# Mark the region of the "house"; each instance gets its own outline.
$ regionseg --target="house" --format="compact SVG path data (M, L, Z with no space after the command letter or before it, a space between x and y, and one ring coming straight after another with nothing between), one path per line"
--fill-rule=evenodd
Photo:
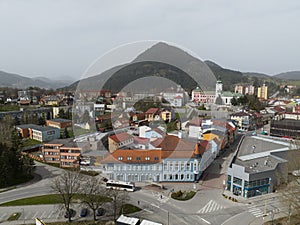
M46 126L55 127L61 129L63 129L67 127L71 127L72 125L72 120L65 119L59 118L55 118L57 119L47 120L46 121Z
M150 140L149 138L145 138L134 136L134 144L137 149L149 149Z
M133 136L125 132L121 132L123 133L112 134L114 135L109 136L108 141L109 147L109 151L112 152L118 149L128 145L133 144L134 140Z
M255 125L254 122L254 118L252 114L244 111L239 111L241 112L237 112L230 115L230 119L236 121L238 125L241 130L249 130L254 129Z
M20 125L16 126L17 129L21 134L23 138L30 138L41 142L45 142L50 141L54 139L58 139L60 136L60 129L58 128L47 126L40 126L32 124L26 124L24 125Z
M188 126L189 138L197 138L197 140L200 136L201 138L202 132L202 118L198 117L194 117L191 121L190 120Z
M40 104L42 105L51 106L55 106L59 105L59 103L60 99L55 95L51 95L49 96L45 96L40 99Z
M61 167L79 167L80 163L80 157L83 150L83 147L79 147L73 140L74 139L68 138L70 139L59 139L53 140L47 143L43 144L42 149L42 151L45 162L50 163L55 163L60 164Z
M159 117L160 113L159 114L160 109L158 108L152 108L148 109L145 113L145 119L149 121L147 122L156 121L160 120L160 115Z
M170 123L172 118L171 111L164 109L160 112L160 118L164 121L169 123L169 121Z

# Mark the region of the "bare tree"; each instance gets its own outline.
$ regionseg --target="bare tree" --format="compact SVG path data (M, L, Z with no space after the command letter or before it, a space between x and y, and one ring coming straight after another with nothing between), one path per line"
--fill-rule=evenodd
M113 198L112 199L112 204L113 216L114 220L116 220L118 215L119 215L119 212L123 210L123 207L126 202L128 198L128 195L126 191L122 191L115 189L110 189L109 192L109 197Z
M70 171L66 171L61 175L55 178L51 187L58 195L61 200L62 200L64 208L65 208L68 213L68 219L70 223L71 221L71 217L72 217L70 209L70 206L75 195L79 193L80 192L81 182L81 176L82 175L77 172Z
M287 213L288 217L289 224L291 224L291 215L300 217L300 184L299 180L300 168L300 141L298 140L292 140L291 142L290 149L292 149L287 152L288 156L287 158L288 162L288 170L289 174L286 186L280 190L281 197L281 201L285 208Z
M82 187L83 203L87 205L93 212L93 216L95 221L96 221L96 210L101 207L104 203L110 200L107 196L109 191L100 185L100 180L94 177L86 177L85 181Z

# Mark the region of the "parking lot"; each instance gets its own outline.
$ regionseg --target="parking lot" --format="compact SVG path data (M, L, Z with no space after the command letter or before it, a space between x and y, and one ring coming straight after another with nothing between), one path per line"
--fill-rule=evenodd
M0 222L1 224L5 224L7 220L13 213L20 213L21 215L18 221L22 221L24 223L34 223L34 219L37 218L43 221L49 221L47 222L56 221L66 221L68 220L64 217L65 213L65 209L60 205L35 205L37 206L4 207L0 207ZM93 215L91 210L88 210L88 214L85 218L80 217L80 212L82 208L82 206L78 204L79 205L73 205L71 208L75 210L76 212L72 220L91 220L93 219ZM11 224L11 222L7 222L7 223Z

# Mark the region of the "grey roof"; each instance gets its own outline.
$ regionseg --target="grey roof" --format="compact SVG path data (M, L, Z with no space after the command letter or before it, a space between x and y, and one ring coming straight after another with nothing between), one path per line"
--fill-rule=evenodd
M244 166L245 168L245 172L248 173L256 173L265 171L274 170L277 166L280 163L287 162L287 161L283 159L273 155L269 155L267 156L258 158L254 158L250 160L244 161L242 161L238 159L235 162L235 164Z
M57 118L49 120L50 121L62 123L68 122L72 122L72 120L60 118Z
M242 160L248 160L252 158L264 157L265 156L270 154L270 151L281 150L281 151L286 149L289 145L289 143L279 139L257 136L246 136L240 147L240 149L238 153L238 157Z
M48 142L45 144L61 144L66 147L78 147L77 143L73 141L75 140L72 138L68 138L66 139L55 139Z
M22 129L26 129L28 128L44 132L45 131L55 130L59 130L60 129L49 126L41 126L33 124L25 124L23 125L18 125L15 127Z

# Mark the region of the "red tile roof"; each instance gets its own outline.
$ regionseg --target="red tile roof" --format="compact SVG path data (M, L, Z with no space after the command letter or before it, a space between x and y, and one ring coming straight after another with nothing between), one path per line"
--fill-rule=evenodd
M117 143L122 142L129 139L133 138L134 137L125 132L121 132L123 133L119 133L114 135L112 135L108 137Z
M117 150L112 153L110 153L106 154L104 158L101 162L104 163L157 163L161 162L162 157L161 152L162 154L161 150Z
M146 113L147 114L153 114L158 112L159 108L151 108L147 110Z
M146 138L134 136L134 142L136 143L145 145L149 143L150 141L150 139L148 138Z

